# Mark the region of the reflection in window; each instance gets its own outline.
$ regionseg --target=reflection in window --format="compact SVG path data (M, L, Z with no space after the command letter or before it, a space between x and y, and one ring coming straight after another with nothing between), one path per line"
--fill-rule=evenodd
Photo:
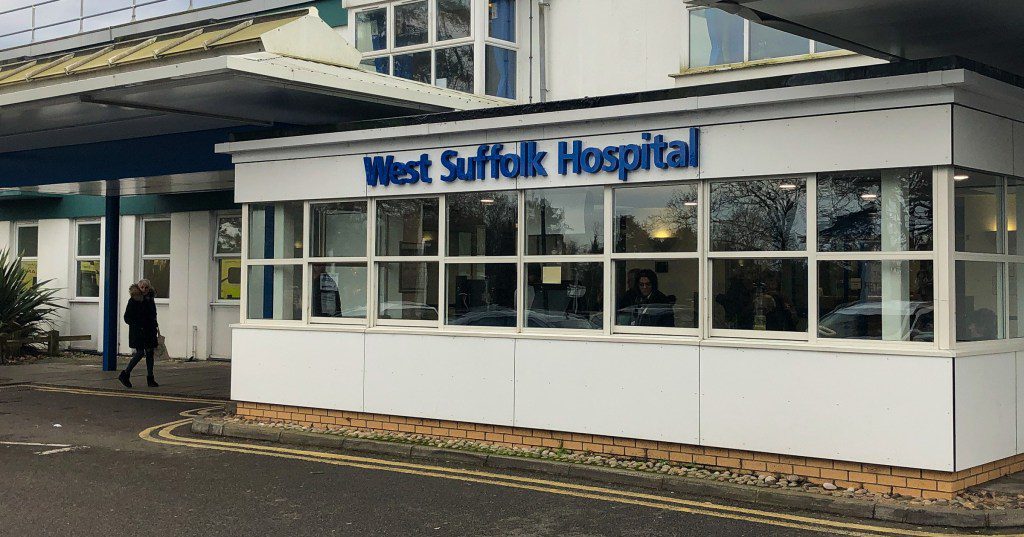
M77 262L76 273L76 296L82 298L95 298L99 297L100 266L100 261L96 260L84 260Z
M744 19L717 9L710 8L691 11L689 19L689 64L691 68L742 62L744 58Z
M807 331L807 262L803 259L714 259L712 266L713 328L720 329L796 332Z
M311 204L310 211L312 240L311 257L362 257L366 255L367 202L363 201L341 202L325 204Z
M155 220L151 221L145 221L143 232L144 238L143 255L166 255L170 254L171 230L171 224L170 220Z
M242 265L240 257L223 257L217 259L218 275L218 300L237 300L241 298L241 275Z
M515 0L489 0L488 4L489 8L488 20L489 36L493 38L513 42L515 41Z
M394 18L395 48L428 43L428 10L427 1L423 1L394 5Z
M694 252L697 248L697 187L693 185L674 185L670 186L651 186L614 189L614 215L615 253L646 252Z
M16 236L18 256L33 258L38 256L38 226L21 226L17 228L17 238Z
M934 341L933 273L931 261L874 260L870 261L824 261L819 263L818 281L819 289L819 311L818 336L824 338L844 338L895 341Z
M516 255L517 219L517 193L512 191L498 192L489 191L465 193L449 194L446 199L448 215L447 247L449 256L505 256Z
M156 298L165 299L169 297L171 260L170 256L171 250L171 220L145 220L142 224L143 243L142 252L142 278L150 281Z
M301 319L302 267L297 265L285 265L271 266L250 266L248 273L247 318L252 319L297 320Z
M381 74L390 74L390 58L386 56L362 60L359 65L360 69Z
M485 81L487 95L510 99L516 99L516 51L491 45L486 45Z
M573 188L532 190L526 192L526 211L527 253L531 255L556 255L599 254L603 252L604 244L603 187L577 187Z
M466 45L435 50L435 86L472 93L474 89L474 80L473 45Z
M249 246L248 253L250 259L277 259L300 258L303 254L303 202L283 202L274 204L250 204L249 215Z
M699 259L679 259L675 260L623 260L615 262L615 321L617 326L637 326L679 328L694 328L698 326Z
M810 54L810 43L808 39L791 34L759 24L750 23L750 46L749 59L753 61L772 58Z
M780 180L765 180L712 182L710 203L711 219L711 248L716 251L793 251L806 249L806 187L804 179L784 179Z
M1016 178L1008 178L1007 206L1006 210L1007 218L1006 224L1007 224L1006 230L1008 237L1008 253L1012 255L1024 255L1024 233L1018 232L1018 226L1024 223L1024 180Z
M434 262L379 262L378 317L385 320L409 320L436 321L438 317L438 264Z
M366 318L367 274L367 267L365 263L320 263L310 265L311 273L311 313L313 317L328 318Z
M356 47L359 51L364 52L382 50L387 48L387 12L386 8L369 10L356 13L356 25L355 29L356 41Z
M594 262L581 263L526 263L527 282L526 297L526 326L534 328L599 329L603 328L603 264Z
M241 217L228 217L219 219L216 240L216 254L240 254L242 242L242 221Z
M956 319L957 341L976 341L1000 339L1006 337L1001 317L1003 296L1003 263L964 261L955 261Z
M408 54L399 54L394 56L394 76L411 80L418 82L430 84L431 74L431 51L422 51Z
M142 278L150 281L156 298L163 299L169 298L170 276L171 259L144 259L142 262Z
M418 198L416 199L382 200L377 203L376 233L377 255L386 256L403 256L438 255L438 222L439 210L437 198Z
M517 275L516 265L512 263L478 263L474 264L449 264L446 268L447 276L446 292L447 324L463 326L482 326L515 327L517 323L516 306Z
M98 223L80 224L77 229L77 255L82 257L87 256L99 256L101 252L101 225Z
M79 223L76 228L77 230L75 290L75 295L80 298L98 298L100 289L101 224L97 223Z
M930 168L904 168L884 170L872 170L819 174L817 184L817 212L819 251L922 251L932 249L932 189Z
M438 41L470 37L471 17L470 0L437 0L436 6L437 14L437 30L436 37Z
M975 172L963 172L957 171L954 177L955 243L955 251L983 253L1002 253L1002 238L1000 233L1002 229L1003 181L1001 177Z

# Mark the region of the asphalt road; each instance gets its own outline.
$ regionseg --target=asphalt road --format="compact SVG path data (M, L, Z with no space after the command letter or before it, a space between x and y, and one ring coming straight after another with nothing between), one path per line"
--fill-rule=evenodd
M137 399L121 395L104 396L19 387L0 389L0 536L67 535L97 536L124 535L260 535L289 536L334 535L422 535L579 536L590 535L643 536L663 535L708 536L804 536L832 534L830 530L798 529L787 518L775 525L730 515L711 516L633 504L446 478L327 464L322 462L156 443L139 438L146 428L182 419L178 413L207 406L199 402ZM848 535L876 534L859 530ZM183 427L174 434L189 436Z

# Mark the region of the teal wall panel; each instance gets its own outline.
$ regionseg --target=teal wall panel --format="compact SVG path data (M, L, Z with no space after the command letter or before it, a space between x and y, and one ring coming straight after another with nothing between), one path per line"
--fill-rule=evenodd
M69 195L44 197L16 196L12 199L0 198L0 221L100 217L104 215L105 205L104 198L99 196ZM233 191L216 191L184 194L125 196L121 198L121 215L141 215L196 211L240 210L241 206L234 202Z

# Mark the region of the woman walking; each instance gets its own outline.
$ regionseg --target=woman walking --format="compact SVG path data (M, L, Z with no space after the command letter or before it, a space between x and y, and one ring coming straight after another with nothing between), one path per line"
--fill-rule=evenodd
M148 280L144 279L131 286L129 290L130 296L124 315L124 321L129 325L129 345L134 351L132 359L125 370L121 372L118 378L125 387L131 388L130 376L131 372L145 354L147 370L147 382L149 387L158 387L154 377L154 351L158 345L158 331L157 312L155 302L155 292Z

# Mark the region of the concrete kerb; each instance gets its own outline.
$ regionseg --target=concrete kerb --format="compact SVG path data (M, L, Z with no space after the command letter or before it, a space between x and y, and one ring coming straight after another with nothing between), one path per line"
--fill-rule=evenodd
M974 511L935 507L911 507L840 497L822 496L788 490L766 489L730 483L537 459L347 437L332 434L285 430L225 421L209 416L194 419L191 427L192 433L357 452L367 454L409 458L533 472L547 475L582 479L595 482L673 492L692 497L711 498L745 503L765 507L778 507L855 518L928 526L938 526L963 529L1024 527L1024 509L1000 511Z

